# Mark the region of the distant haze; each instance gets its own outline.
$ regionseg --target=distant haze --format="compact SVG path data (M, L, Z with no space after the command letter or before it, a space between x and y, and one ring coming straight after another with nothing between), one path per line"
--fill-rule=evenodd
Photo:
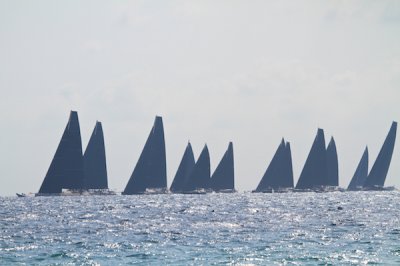
M324 128L327 143L332 134L335 138L338 152L340 186L347 187L366 145L369 147L371 167L388 132L392 121L400 121L400 1L7 1L3 0L0 6L0 195L13 195L17 192L37 192L47 171L68 119L70 110L78 110L84 150L97 119L103 123L108 166L109 186L119 191L124 189L144 145L156 114L163 117L166 142L168 183L171 184L188 140L192 143L196 159L204 144L208 144L213 172L231 140L234 145L236 186L239 191L255 189L283 136L291 144L296 184L318 128ZM400 140L398 136L386 184L400 187Z

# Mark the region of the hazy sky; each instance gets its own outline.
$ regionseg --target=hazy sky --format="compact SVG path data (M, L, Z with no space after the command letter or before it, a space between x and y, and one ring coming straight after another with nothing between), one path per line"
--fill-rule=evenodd
M0 0L0 195L12 195L16 192L37 192L47 171L68 119L70 110L78 110L84 150L97 119L103 122L110 187L120 191L124 189L143 147L156 115L163 116L167 151L168 185L172 181L188 140L192 143L197 159L204 144L208 143L211 159L211 171L215 169L230 141L234 142L236 185L240 191L255 189L283 136L291 142L295 181L299 176L318 128L324 128L327 143L331 135L335 137L339 159L340 185L346 188L367 144L369 148L371 168L393 120L398 121L400 116L400 1L26 1L10 1ZM400 143L396 144L386 184L400 186Z

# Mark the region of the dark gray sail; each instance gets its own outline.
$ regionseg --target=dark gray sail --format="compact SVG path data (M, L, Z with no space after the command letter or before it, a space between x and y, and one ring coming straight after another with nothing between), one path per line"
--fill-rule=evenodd
M189 141L186 148L183 156L174 179L171 185L170 190L172 192L181 192L185 190L185 185L190 174L195 164L195 161L193 151L190 143Z
M84 172L80 129L77 111L71 111L70 114L69 120L47 173L39 190L39 194L61 193L63 188L70 189L81 189L83 184Z
M387 175L391 160L394 148L395 143L397 126L397 122L393 122L390 129L388 134L381 149L373 166L372 167L370 172L365 182L364 187L365 188L383 187Z
M339 186L338 167L338 160L337 151L334 138L332 137L327 147L326 153L327 165L327 170L328 186Z
M164 134L162 118L156 115L155 121L145 145L128 183L125 188L122 194L140 194L146 192L147 189L154 189L166 191L167 187L166 164L166 156Z
M363 186L368 175L368 147L366 147L364 151L360 161L352 178L350 184L349 184L347 189L350 190L358 190L362 189Z
M296 189L309 189L318 188L322 186L326 186L328 184L327 179L327 167L325 142L324 133L323 129L318 129L318 131L305 164L302 171L299 179L296 186Z
M285 147L283 158L282 179L281 187L284 188L293 188L294 186L293 170L291 153L290 142L286 142Z
M210 160L209 153L207 145L205 145L198 159L189 176L185 185L185 191L194 191L200 189L208 189L210 186Z
M84 155L84 167L85 171L84 188L87 189L108 189L107 173L106 160L104 140L103 131L101 122L97 121L86 149Z
M283 138L275 153L268 167L256 189L255 192L260 192L267 191L272 189L276 189L281 186L280 185L283 175L282 170L283 168L285 148L285 143Z
M233 144L231 141L228 146L228 148L224 155L213 174L211 180L211 189L218 192L218 191L227 190L234 190L234 163L233 148Z

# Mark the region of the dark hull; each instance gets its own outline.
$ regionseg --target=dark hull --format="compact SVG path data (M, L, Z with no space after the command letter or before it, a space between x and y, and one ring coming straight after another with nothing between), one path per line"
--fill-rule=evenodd
M165 194L169 194L169 191L165 188L148 188L144 191L141 191L133 193L126 193L122 192L121 195L148 195Z
M93 189L85 190L87 189L82 189L80 190L64 190L60 193L36 193L35 196L95 196L100 195L104 196L117 195L117 193L111 190L107 189Z
M317 187L306 189L294 189L293 192L314 192L319 193L336 192L342 192L347 191L344 189L339 187L333 186L319 186L321 187Z
M260 191L258 190L253 190L252 193L286 193L291 192L295 189L291 188L276 188L278 189L268 188L270 189L265 189Z
M56 196L61 196L62 193L35 193L35 197L40 197L45 196L43 197Z
M373 187L366 187L361 190L363 191L392 191L397 190L394 186L386 187L375 186Z
M183 194L205 194L213 192L211 190L203 189L195 189L197 190L184 191L180 193Z
M222 189L220 190L216 190L213 192L218 193L236 193L238 192L234 189Z

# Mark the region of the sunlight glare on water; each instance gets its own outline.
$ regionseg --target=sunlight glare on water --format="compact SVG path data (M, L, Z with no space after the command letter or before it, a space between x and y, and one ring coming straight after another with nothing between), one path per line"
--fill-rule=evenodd
M121 264L140 263L156 265L165 264L237 264L241 265L278 264L400 264L400 191L385 192L353 192L258 194L244 193L226 194L186 195L93 196L71 197L44 197L28 198L2 197L0 203L0 264L7 265L14 263L39 264Z

